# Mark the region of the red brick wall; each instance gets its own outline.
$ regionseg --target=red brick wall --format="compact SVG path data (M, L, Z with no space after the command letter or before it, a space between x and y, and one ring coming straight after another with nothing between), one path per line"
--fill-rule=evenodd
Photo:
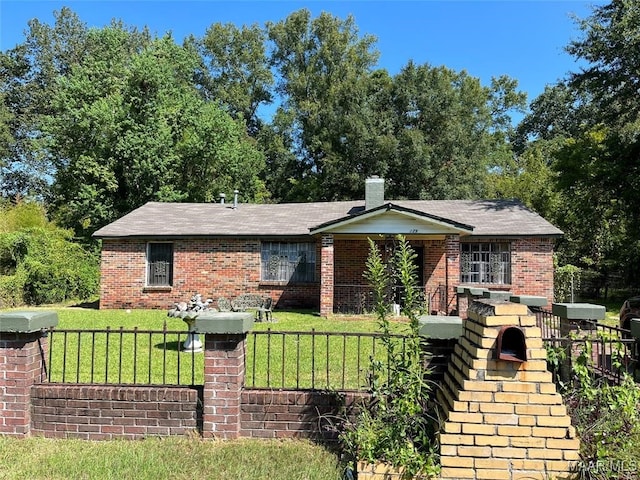
M240 435L244 437L265 438L308 438L316 440L329 441L337 441L337 432L336 427L346 406L346 411L353 411L357 404L368 397L368 393L346 392L348 393L330 392L289 391L265 390L245 390L242 394Z
M31 413L29 403L32 385L45 381L46 373L42 360L48 356L48 338L40 332L30 333L16 333L0 332L0 435L21 436L29 433L31 420Z
M446 246L444 240L429 240L424 242L424 256L425 260L424 271L424 275L427 291L433 291L439 287L439 285L444 283L446 276L446 259L445 254Z
M31 393L32 423L31 432L50 438L75 438L91 440L130 439L140 439L150 436L184 435L197 430L199 414L197 407L198 399L198 390L188 388L97 386L54 384L42 384L34 386Z
M167 309L173 306L174 302L187 301L195 293L200 293L205 298L216 299L223 296L230 299L244 293L254 293L271 296L277 307L317 307L319 303L319 282L306 284L291 284L260 281L260 241L256 239L182 239L174 241L174 285L170 288L145 287L146 265L146 240L112 240L104 239L102 250L100 308L150 308ZM320 251L318 246L316 263L318 271L316 277L319 281Z
M146 240L103 240L101 291L101 308L151 308L168 309L176 302L187 300L196 292L214 300L221 296L232 298L243 293L255 293L272 296L278 308L299 307L319 308L320 299L321 242L317 241L316 266L316 282L311 284L287 284L260 281L260 239L183 239L174 242L174 286L170 288L145 288L145 264ZM548 238L531 238L512 241L512 285L474 285L485 288L511 290L514 294L544 296L553 301L553 240ZM459 256L459 242L457 236L449 236L441 240L413 241L413 246L424 246L424 276L427 292L431 293L441 286L448 285L446 312L455 309L455 287L460 283ZM366 240L346 240L335 237L334 242L334 285L367 285L363 275L369 248ZM353 289L336 287L334 291L334 306L349 302L339 296L344 295L350 298L357 294Z
M526 238L511 240L511 284L504 285L482 284L473 284L473 286L495 290L509 291L516 295L529 295L548 297L550 304L553 300L553 256L554 240L549 238ZM506 241L497 239L493 241Z
M549 238L526 238L511 240L511 284L505 285L481 284L473 284L473 286L495 290L509 291L515 295L529 295L547 297L550 306L554 298L553 262L554 239ZM460 313L465 318L469 302L465 296L458 296ZM504 241L497 238L495 241Z
M554 241L548 238L516 239L512 244L512 292L516 294L542 296L547 298L551 305L554 296L553 277L553 257Z

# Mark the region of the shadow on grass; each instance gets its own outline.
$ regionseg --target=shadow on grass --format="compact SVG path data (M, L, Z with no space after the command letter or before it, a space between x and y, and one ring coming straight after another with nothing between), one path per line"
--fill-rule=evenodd
M99 299L94 301L88 302L83 302L71 305L70 307L73 308L77 308L92 309L99 310Z
M164 342L158 343L154 345L154 348L161 350L176 351L181 351L181 347L184 341L171 341L167 342Z

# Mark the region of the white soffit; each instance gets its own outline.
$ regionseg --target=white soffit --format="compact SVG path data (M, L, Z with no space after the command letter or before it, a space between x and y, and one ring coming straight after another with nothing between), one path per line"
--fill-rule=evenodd
M314 229L312 233L353 234L381 234L428 235L465 234L472 233L472 229L468 229L423 215L400 210L388 209L380 209L367 214L360 215Z

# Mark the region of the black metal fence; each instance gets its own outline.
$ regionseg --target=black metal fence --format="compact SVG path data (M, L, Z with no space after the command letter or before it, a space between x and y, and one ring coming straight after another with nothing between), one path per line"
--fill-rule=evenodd
M368 388L368 378L372 361L377 361L384 365L388 364L388 353L382 341L382 334L376 333L319 332L314 331L269 331L254 331L249 334L247 348L246 386L252 388L300 389L322 390L326 389L345 390L364 390ZM404 351L407 338L401 335L393 335L392 340L400 352Z
M176 385L191 386L204 384L203 376L204 362L202 354L182 351L182 346L189 334L183 331L124 329L125 328L100 330L66 329L49 329L48 382L57 383L108 384L119 385Z
M195 351L184 351L183 346L189 335L187 331L106 329L102 330L51 329L47 376L51 383L65 383L132 385L172 385L195 386L204 384L204 355ZM372 361L388 365L388 357L380 333L297 331L267 331L251 331L247 339L245 385L251 388L367 390ZM565 355L568 362L584 362L594 375L600 375L618 383L625 372L633 375L638 368L637 344L628 331L594 322L583 321L572 324L569 334L562 334L560 319L544 309L535 312L545 345L549 348L550 355ZM396 334L391 340L403 351L408 338Z
M560 364L564 363L569 370L572 365L582 365L589 371L591 375L603 377L614 383L620 383L625 373L636 376L639 367L637 345L636 340L631 336L630 331L588 320L566 321L562 326L560 317L553 315L551 311L543 309L533 309L537 320L537 325L541 328L543 341L549 350L551 368L560 368ZM564 372L565 376L569 376L571 372Z
M108 329L101 330L49 329L48 381L54 383L129 385L171 385L194 386L203 384L204 361L202 353L182 349L190 333L183 331L124 329ZM245 385L252 388L362 390L367 388L371 362L376 361L387 364L387 353L379 333L363 333L296 331L267 331L249 332L246 346ZM406 336L394 335L392 340L400 351L404 351Z
M537 325L541 330L542 339L551 339L560 337L560 318L552 314L551 311L539 308L533 307L530 310L536 315Z

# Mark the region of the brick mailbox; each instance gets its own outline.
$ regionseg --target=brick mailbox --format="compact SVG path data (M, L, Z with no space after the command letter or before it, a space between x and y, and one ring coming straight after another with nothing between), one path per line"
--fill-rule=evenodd
M468 317L463 323L463 332L448 365L442 386L437 393L443 420L440 436L441 479L539 480L572 478L572 471L579 458L579 440L547 367L546 353L535 317L529 311L527 305L492 299L477 299L470 305Z
M54 312L15 311L0 313L0 435L21 436L30 434L31 416L31 405L30 398L32 386L46 381L47 376L45 360L48 354L47 329L58 324L58 315Z

